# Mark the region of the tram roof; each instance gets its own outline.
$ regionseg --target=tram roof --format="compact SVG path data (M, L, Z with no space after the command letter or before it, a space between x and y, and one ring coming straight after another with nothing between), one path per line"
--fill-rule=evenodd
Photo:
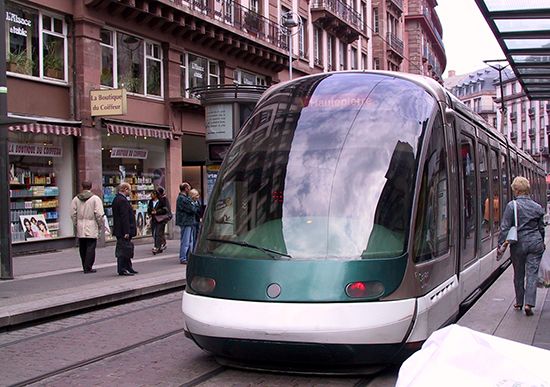
M475 0L486 21L493 32L509 63L528 98L532 100L550 100L550 0Z

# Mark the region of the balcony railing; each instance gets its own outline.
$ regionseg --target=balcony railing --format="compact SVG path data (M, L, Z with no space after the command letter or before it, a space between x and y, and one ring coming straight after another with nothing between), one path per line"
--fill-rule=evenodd
M253 36L253 39L258 39L264 42L274 45L279 48L284 50L288 50L287 38L285 34L285 29L277 23L243 6L232 0L217 0L213 1L201 0L172 0L171 5L184 10L190 9L196 11L216 20L224 23L236 29Z
M431 27L438 42L443 49L445 47L444 46L442 38L439 32L436 28L431 18L432 17L430 11L425 7L422 8L422 9L424 17L425 17L428 23Z
M403 51L404 47L403 45L403 41L400 39L395 35L388 31L387 36L387 41L392 48L393 49L401 55L403 55Z
M403 0L389 0L394 4L402 11L403 11Z
M325 9L329 11L342 20L351 25L356 29L360 31L364 31L363 25L360 14L347 4L340 0L314 0L311 6L311 11L316 10Z

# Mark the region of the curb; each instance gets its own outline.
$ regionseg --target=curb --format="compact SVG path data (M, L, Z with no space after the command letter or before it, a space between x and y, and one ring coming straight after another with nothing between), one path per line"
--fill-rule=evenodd
M187 282L180 273L172 273L155 277L151 277L120 284L98 288L88 286L74 289L70 289L71 294L47 294L43 294L43 298L4 307L0 308L0 329L26 323L67 313L100 306L105 306L117 302L172 289L183 288Z

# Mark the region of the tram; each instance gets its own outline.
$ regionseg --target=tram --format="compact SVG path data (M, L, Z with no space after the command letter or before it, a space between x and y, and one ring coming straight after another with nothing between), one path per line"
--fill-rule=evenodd
M516 147L432 79L398 72L350 71L308 76L272 87L263 96L234 141L222 165L208 205L198 243L187 267L187 286L181 302L187 336L223 364L258 369L331 373L367 372L383 364L398 363L417 350L432 332L456 320L457 315L508 263L496 259L499 224L506 203L511 199L510 181L518 174L530 179L533 198L545 207L545 174L531 156Z

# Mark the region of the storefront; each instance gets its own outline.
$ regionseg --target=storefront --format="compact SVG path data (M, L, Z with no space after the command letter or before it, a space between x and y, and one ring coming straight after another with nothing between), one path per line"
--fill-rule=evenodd
M158 186L166 188L166 162L167 142L172 135L169 127L153 127L118 121L105 121L106 130L102 137L103 196L105 210L110 226L113 222L111 204L117 192L117 187L122 181L131 184L131 191L130 200L135 212L137 228L137 237L151 236L150 219L147 213L147 205L152 193Z
M75 126L67 126L55 124L38 123L11 126L8 136L9 146L10 220L13 246L37 242L45 242L66 238L72 243L74 233L70 211L70 205L74 192L75 181L74 170L74 136L80 136L80 128ZM15 250L32 250L39 247L27 246L18 248Z

